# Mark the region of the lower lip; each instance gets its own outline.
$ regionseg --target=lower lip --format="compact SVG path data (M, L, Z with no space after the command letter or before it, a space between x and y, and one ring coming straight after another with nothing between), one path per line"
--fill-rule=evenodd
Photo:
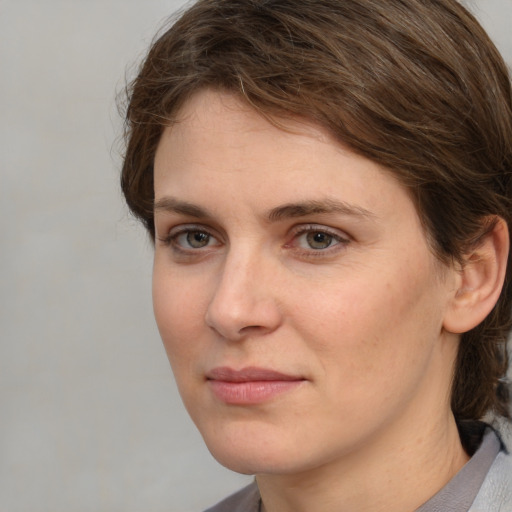
M298 387L303 382L302 380L284 381L261 381L233 382L214 380L209 380L208 383L214 395L223 402L234 405L252 405L262 403L270 400L282 394L290 391Z

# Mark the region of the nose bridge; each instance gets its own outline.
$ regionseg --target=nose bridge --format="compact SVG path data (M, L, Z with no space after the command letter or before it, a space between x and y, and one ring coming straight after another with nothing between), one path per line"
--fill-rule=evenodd
M279 323L279 310L272 286L272 266L268 258L263 257L260 250L252 244L247 244L242 247L233 247L229 250L218 278L213 296L206 312L206 323L226 339L239 339L250 332L254 334L255 332L266 333L276 328Z

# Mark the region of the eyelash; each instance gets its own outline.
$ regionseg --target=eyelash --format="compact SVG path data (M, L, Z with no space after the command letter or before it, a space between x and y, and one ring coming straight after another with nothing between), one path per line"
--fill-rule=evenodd
M300 257L307 258L315 258L334 254L346 247L350 242L349 236L343 236L336 230L330 229L324 226L312 224L296 226L291 233L291 241L284 244L284 248L289 249L296 249ZM194 233L207 235L209 238L208 243L212 240L217 241L217 245L223 243L218 241L219 237L213 234L210 229L200 225L183 225L173 229L164 237L158 239L163 245L171 247L174 252L186 256L190 256L204 254L205 250L212 246L209 243L203 247L185 247L178 242L179 236L188 235ZM300 237L309 234L319 234L326 235L332 239L325 248L300 247L296 244Z

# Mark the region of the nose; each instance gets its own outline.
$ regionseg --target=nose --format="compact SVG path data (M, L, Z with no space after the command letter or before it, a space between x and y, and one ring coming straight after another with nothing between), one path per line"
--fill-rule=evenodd
M262 257L236 255L227 257L210 302L207 309L205 318L206 324L223 338L227 340L236 341L251 336L261 336L272 332L278 328L282 321L280 304L277 299L275 280L277 270Z

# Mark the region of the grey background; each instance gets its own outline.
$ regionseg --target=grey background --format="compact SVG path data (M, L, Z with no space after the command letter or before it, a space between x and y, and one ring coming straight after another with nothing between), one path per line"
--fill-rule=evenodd
M183 3L178 0L0 0L0 341L0 512L117 512L191 512L200 510L249 480L216 465L182 408L152 316L150 295L151 249L141 228L128 216L118 189L119 154L115 141L122 129L115 105L115 93L123 88L125 73L129 76L164 19ZM512 0L473 0L470 4L511 64L512 60Z

